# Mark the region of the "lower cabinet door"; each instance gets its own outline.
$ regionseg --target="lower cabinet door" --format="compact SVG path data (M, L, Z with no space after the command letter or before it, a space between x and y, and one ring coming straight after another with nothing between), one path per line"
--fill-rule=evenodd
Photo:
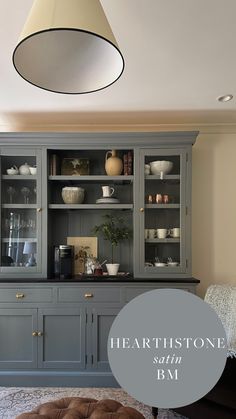
M85 319L85 309L75 308L47 308L38 310L38 368L45 368L68 369L80 370L85 368L85 328L86 324Z
M107 347L108 337L110 329L115 318L121 309L122 308L106 308L94 307L92 310L92 346L91 344L92 352L92 367L100 371L110 371L110 368L108 360Z
M37 367L37 309L23 308L8 309L2 308L0 310L0 369L7 369L11 370L20 369L32 369Z

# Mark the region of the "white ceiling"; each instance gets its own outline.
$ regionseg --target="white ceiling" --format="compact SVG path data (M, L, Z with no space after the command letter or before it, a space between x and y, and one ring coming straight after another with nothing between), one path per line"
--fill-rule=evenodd
M236 123L236 21L236 0L101 0L104 9L125 59L126 66L122 77L112 86L99 92L74 96L55 94L41 90L25 82L14 70L11 56L19 35L32 4L34 0L0 0L0 125L10 128L28 124L34 125L87 124L147 124ZM231 92L235 97L230 103L219 103L215 98Z

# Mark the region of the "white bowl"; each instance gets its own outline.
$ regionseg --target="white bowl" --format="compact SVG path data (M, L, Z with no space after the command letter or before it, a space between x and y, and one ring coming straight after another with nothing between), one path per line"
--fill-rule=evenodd
M18 173L18 169L10 168L11 169L7 169L7 174L10 175L17 175Z
M65 187L63 188L62 189L62 198L65 204L79 204L83 203L84 199L84 189L79 187Z
M156 161L150 162L151 172L154 175L158 175L165 174L169 173L172 169L173 168L173 164L171 161L159 160L160 161Z
M36 175L37 173L37 167L29 167L30 174L32 175Z
M155 262L155 267L164 267L167 265L165 263L161 262Z

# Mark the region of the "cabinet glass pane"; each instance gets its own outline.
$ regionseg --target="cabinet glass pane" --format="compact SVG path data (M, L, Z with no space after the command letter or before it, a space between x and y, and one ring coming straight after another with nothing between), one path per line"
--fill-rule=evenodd
M177 269L181 264L181 206L181 160L179 155L153 155L149 156L145 156L144 164L145 164L144 196L145 204L144 226L145 248L144 252L145 262L145 268L154 267L158 270Z
M24 156L1 156L1 174L2 178L1 187L1 267L33 267L37 266L37 183L36 174L32 175L29 168L36 168L36 156L27 156L27 164Z

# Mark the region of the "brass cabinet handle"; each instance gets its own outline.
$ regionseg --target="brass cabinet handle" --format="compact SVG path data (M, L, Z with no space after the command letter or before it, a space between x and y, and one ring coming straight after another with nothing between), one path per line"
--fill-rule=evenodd
M37 208L37 211L38 213L42 211L42 208Z
M142 208L144 207L140 208L140 212L144 212L144 208Z
M91 293L85 293L84 297L88 299L89 298L93 298L93 294Z
M43 332L39 332L36 334L40 337L43 336Z
M33 337L37 337L38 336L38 332L34 331L33 330L32 335Z
M22 299L26 296L22 293L17 293L16 296L17 299Z

